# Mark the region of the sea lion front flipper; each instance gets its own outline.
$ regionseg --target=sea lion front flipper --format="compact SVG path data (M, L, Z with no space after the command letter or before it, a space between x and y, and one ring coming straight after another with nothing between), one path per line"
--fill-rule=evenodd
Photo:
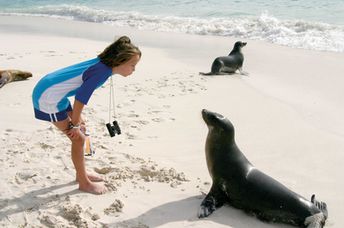
M249 76L249 73L245 71L243 71L241 67L237 70L239 70L240 74L245 76Z
M211 214L218 208L222 206L223 206L226 201L226 197L227 198L225 194L218 186L218 185L213 183L213 184L209 192L205 198L202 202L199 209L198 213L198 217L201 218L207 217Z
M213 73L211 72L206 73L202 72L199 72L199 75L213 75Z

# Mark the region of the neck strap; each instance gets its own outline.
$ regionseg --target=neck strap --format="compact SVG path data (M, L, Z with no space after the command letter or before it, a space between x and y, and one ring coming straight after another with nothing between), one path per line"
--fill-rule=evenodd
M110 76L110 84L109 101L109 124L111 121L111 109L113 112L113 118L115 118L116 117L115 112L115 103L114 88L113 83L112 76Z

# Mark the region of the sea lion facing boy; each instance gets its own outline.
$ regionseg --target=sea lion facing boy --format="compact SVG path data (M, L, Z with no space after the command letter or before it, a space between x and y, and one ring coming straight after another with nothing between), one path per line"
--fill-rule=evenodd
M198 216L200 218L207 217L216 209L227 203L234 207L256 215L260 219L266 221L285 223L297 226L312 228L319 228L323 227L328 216L327 207L325 203L315 200L314 194L310 201L292 191L271 177L265 174L253 166L239 149L235 142L234 133L234 127L228 119L217 113L206 110L202 110L202 116L209 129L206 141L206 158L208 169L213 181L211 189L201 204Z

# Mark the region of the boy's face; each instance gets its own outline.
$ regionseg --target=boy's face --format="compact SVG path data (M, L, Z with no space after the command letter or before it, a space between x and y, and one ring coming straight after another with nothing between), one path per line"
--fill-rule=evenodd
M134 55L130 60L125 63L113 68L112 69L113 73L116 73L122 75L124 77L126 77L130 75L135 71L135 67L138 62L139 62L140 58L140 56L138 55Z

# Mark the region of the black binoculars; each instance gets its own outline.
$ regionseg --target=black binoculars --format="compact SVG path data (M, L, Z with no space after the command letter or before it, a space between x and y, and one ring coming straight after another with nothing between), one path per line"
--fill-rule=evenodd
M117 121L113 121L113 125L110 124L112 123L107 123L106 126L111 137L114 137L117 133L118 135L121 134L121 130L119 126Z

